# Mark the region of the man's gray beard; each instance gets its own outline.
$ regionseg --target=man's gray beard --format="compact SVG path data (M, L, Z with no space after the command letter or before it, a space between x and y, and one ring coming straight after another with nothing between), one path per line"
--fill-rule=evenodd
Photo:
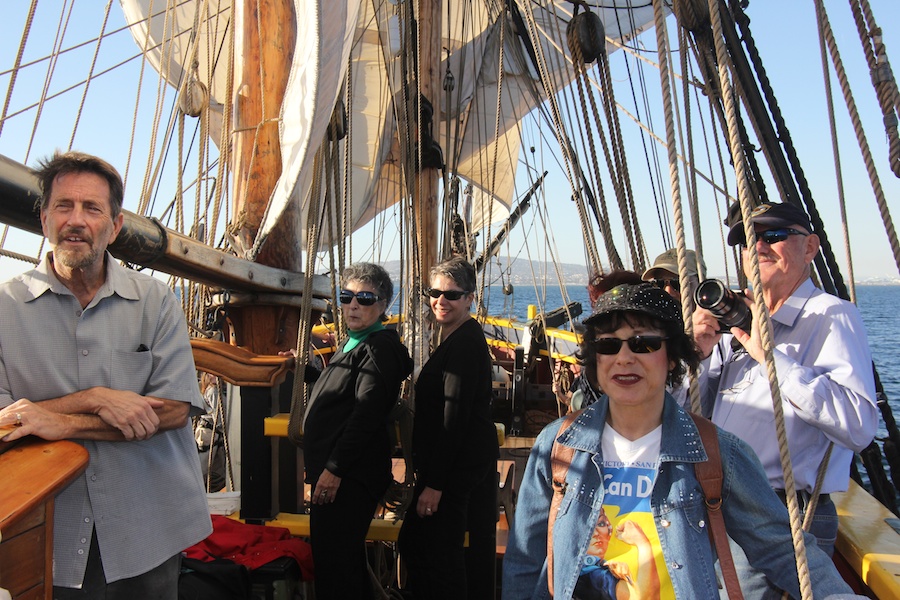
M56 261L67 268L73 270L82 270L86 269L95 263L98 259L99 253L95 248L91 248L88 253L84 255L69 251L60 251L56 249L53 254Z

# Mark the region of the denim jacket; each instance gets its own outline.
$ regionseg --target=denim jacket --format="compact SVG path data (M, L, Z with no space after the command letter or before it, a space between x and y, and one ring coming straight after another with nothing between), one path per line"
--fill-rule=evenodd
M703 494L692 464L708 458L692 419L667 393L663 413L659 471L651 495L652 512L676 598L718 599L720 595ZM769 486L760 463L748 445L733 435L718 429L723 472L723 514L729 536L743 548L753 566L764 571L773 582L796 598L800 596L787 510ZM571 599L604 499L602 469L601 438L608 411L608 398L604 396L586 409L559 438L559 442L576 450L567 474L567 486L554 527L553 543L555 598ZM503 566L503 600L541 599L549 597L546 560L548 515L553 491L551 479L550 452L562 420L555 421L542 430L530 454L519 495ZM813 538L807 534L805 538L814 596L819 599L835 593L851 593L827 555L817 548Z

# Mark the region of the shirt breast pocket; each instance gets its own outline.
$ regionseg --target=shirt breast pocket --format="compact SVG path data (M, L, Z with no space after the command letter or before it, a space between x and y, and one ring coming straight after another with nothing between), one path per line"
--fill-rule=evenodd
M153 365L153 357L150 351L129 352L115 353L112 358L114 363L111 367L110 376L110 389L130 391L146 396Z
M700 489L691 487L678 490L673 485L673 492L654 510L655 514L663 528L683 520L683 524L690 528L696 533L705 533L707 529L707 517L705 499Z

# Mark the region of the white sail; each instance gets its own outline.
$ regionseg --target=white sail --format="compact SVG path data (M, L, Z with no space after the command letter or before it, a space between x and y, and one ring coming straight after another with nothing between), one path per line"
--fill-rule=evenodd
M257 238L265 238L289 203L308 200L313 176L313 157L331 119L333 107L350 70L352 132L352 227L354 231L399 200L403 193L394 99L401 90L401 43L397 4L386 2L295 0L297 33L293 65L281 112L280 128L283 169ZM541 78L508 13L486 2L449 2L447 17L443 21L442 45L446 50L439 72L451 72L459 89L431 101L441 107L434 124L434 134L455 174L473 185L473 229L507 218L515 193L515 173L520 151L519 121L545 100ZM136 43L171 86L181 90L190 76L208 84L212 140L219 142L229 63L226 57L232 17L230 0L182 3L163 11L153 0L120 0ZM524 39L536 39L550 81L561 89L571 82L573 71L565 40L565 25L571 18L572 4L560 0L540 7L518 2L517 11L530 28ZM596 8L612 40L631 37L649 25L653 8L646 6L622 15L609 8ZM462 117L466 126L457 134L455 123ZM501 35L504 43L502 73L500 63ZM501 115L497 116L498 93Z

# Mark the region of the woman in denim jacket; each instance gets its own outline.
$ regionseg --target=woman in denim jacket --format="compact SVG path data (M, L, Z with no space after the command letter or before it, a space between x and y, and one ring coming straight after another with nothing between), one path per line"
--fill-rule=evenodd
M553 592L549 589L547 551L548 517L554 492L550 455L562 421L550 424L539 435L529 457L503 567L503 599L512 600L531 598L666 598L719 599L720 593L703 494L694 472L694 463L705 461L707 456L694 423L665 390L666 384L678 384L687 368L696 369L699 359L691 338L684 333L680 307L669 295L650 284L620 286L603 295L588 320L580 354L587 375L607 393L577 417L558 439L558 443L574 448L553 530ZM718 429L723 475L723 514L729 536L743 548L753 565L763 570L772 581L798 599L800 594L787 510L769 486L757 457L743 441ZM828 558L806 534L806 546L814 597L851 593Z

